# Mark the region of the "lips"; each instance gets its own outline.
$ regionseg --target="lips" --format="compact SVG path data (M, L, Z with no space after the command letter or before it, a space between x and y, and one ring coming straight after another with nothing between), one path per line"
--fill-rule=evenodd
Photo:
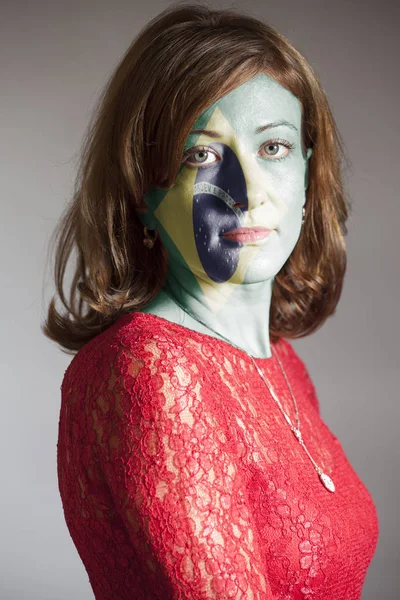
M226 233L222 234L222 237L235 241L241 242L252 241L256 241L260 239L263 239L269 235L273 230L268 229L264 227L258 226L252 227L235 229Z
M269 232L273 231L262 226L255 226L253 227L247 227L235 229L230 231L223 235L240 233L261 232Z

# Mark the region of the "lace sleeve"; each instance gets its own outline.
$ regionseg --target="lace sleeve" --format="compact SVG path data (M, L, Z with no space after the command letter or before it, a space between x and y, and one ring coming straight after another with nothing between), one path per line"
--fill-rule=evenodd
M201 398L201 378L196 372L196 364L182 356L168 361L157 359L156 345L149 342L148 348L153 360L135 357L134 350L122 347L102 370L109 375L104 380L103 388L99 387L93 400L92 425L96 432L95 453L116 507L123 520L135 552L142 560L144 578L158 594L153 597L197 600L220 599L273 599L248 509L244 486L230 451L228 440Z

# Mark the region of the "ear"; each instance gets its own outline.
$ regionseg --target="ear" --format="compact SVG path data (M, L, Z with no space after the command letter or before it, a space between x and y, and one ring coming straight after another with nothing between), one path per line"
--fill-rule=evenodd
M143 226L147 226L150 230L156 229L157 225L156 226L156 221L152 212L149 208L143 207L145 208L138 208L136 209L136 213Z
M304 189L306 190L308 187L308 176L309 170L308 165L309 165L308 161L312 154L312 148L307 148L306 156L305 161L306 161L305 172Z

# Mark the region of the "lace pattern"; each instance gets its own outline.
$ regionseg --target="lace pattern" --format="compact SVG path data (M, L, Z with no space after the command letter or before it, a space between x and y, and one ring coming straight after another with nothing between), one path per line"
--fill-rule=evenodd
M57 451L59 486L67 527L88 574L95 597L99 600L173 600L177 599L294 600L360 600L363 581L378 540L378 518L372 498L346 458L341 444L321 419L316 391L306 368L288 341L281 339L275 345L298 403L302 435L312 457L335 482L336 492L332 494L323 487L312 464L295 437L247 354L222 341L194 331L151 314L133 313L118 318L116 323L80 350L68 366L63 379ZM276 359L254 359L273 386L287 414L295 424L294 404Z

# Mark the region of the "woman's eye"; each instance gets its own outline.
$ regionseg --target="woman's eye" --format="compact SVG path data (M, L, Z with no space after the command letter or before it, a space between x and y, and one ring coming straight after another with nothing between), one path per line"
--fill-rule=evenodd
M285 158L289 154L290 150L295 146L288 142L279 141L275 141L271 141L263 145L262 148L264 156L277 159ZM282 154L279 149L280 145L282 148L284 153Z
M218 161L217 155L208 148L199 147L191 150L186 153L183 161L185 165L195 167L199 167L208 166L214 164Z
M186 166L198 168L210 166L221 160L215 152L208 147L200 146L188 150L183 157L183 162ZM295 146L295 145L285 140L271 140L261 146L261 157L271 159L277 161L285 158Z

